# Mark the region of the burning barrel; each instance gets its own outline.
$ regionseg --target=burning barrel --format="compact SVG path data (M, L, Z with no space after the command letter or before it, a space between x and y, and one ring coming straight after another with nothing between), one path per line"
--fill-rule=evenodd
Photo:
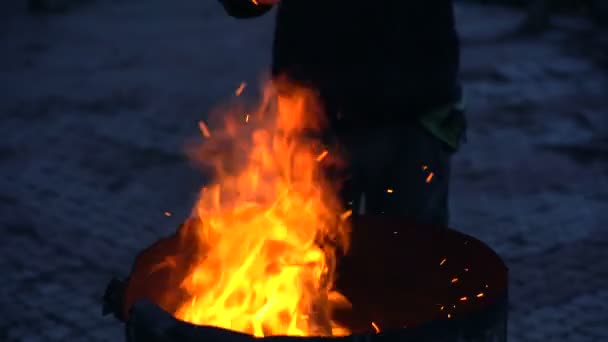
M506 335L507 270L499 257L479 241L444 227L418 226L381 217L351 217L352 212L338 195L349 172L343 149L325 141L327 119L313 89L276 80L265 89L261 104L244 116L240 108L216 113L221 124L211 127L201 121L199 126L205 139L203 144L187 149L192 158L211 171L212 177L202 189L190 218L171 236L157 242L139 254L127 282L115 280L108 287L105 298L105 313L112 312L126 323L128 342L163 341L247 342L254 339L287 341L297 339L301 341L339 339L349 340L456 341L502 341Z
M352 308L332 311L333 319L349 329L349 334L341 337L319 337L272 336L260 338L274 342L342 340L347 341L464 341L506 341L507 311L507 268L497 254L479 240L453 230L441 227L421 226L383 217L355 217L353 223L350 252L338 261L336 287L351 302ZM105 298L105 313L112 312L126 324L126 339L131 342L164 341L249 342L256 338L251 335L215 327L195 325L175 318L172 312L180 298L177 290L184 275L154 270L161 264L191 262L192 252L187 250L178 250L179 243L189 226L187 222L172 236L162 239L139 254L129 277L125 282L113 280L108 287Z

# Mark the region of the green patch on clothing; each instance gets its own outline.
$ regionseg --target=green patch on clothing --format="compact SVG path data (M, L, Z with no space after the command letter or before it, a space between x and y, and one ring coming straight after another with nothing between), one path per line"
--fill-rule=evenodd
M466 127L466 121L464 116L465 106L464 100L461 100L459 103L451 104L426 113L420 117L420 124L424 127L432 134L456 151L458 150L464 138Z

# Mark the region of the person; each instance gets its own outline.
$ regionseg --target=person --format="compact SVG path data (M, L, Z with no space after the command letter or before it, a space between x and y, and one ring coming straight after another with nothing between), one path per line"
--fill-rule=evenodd
M458 78L459 68L459 43L451 0L404 1L390 0L336 0L326 1L304 0L219 0L229 16L242 19L259 17L278 6L272 58L272 76L283 77L312 88L318 92L336 137L349 153L349 167L350 179L346 199L352 199L353 213L396 216L422 223L444 226L448 224L448 192L451 155L457 150L464 135L466 124L461 106L462 93Z

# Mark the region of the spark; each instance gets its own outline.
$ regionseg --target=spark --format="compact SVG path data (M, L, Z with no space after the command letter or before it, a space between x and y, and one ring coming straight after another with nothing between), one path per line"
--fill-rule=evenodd
M341 220L343 220L343 221L347 219L351 216L352 216L352 210L348 210L346 211L340 215Z
M445 265L445 263L447 260L447 258L443 258L445 259L441 260L440 264L438 265L442 266L444 263Z
M482 292L478 293L476 296L477 298L481 298L484 297L484 293Z
M202 134L205 138L209 138L211 135L209 130L207 126L203 121L199 121L199 128Z
M167 218L168 217L172 216L172 213L168 211L165 211L164 214Z
M236 96L240 96L243 92L245 88L248 85L244 82L241 82L241 83L237 89L235 90L235 94ZM257 4L257 2L254 0L254 4L258 5Z
M395 191L394 190L390 188L386 190L387 193L391 194Z
M326 149L325 151L323 151L319 156L318 155L316 159L319 163L320 162L326 158L329 153Z
M380 333L380 331L381 331L379 327L375 322L371 322L371 324L374 329L376 333Z
M468 297L464 296L460 298L460 301L467 301L468 299Z
M434 176L434 173L432 172L430 172L427 177L426 179L426 183L430 183L432 180Z
M456 277L452 279L451 282L453 284L459 281L460 280Z
M250 114L249 113L245 113L245 114L244 118L246 123L248 123L250 118Z

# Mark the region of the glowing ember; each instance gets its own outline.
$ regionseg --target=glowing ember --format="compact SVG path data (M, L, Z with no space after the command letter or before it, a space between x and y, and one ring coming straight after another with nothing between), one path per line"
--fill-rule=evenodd
M484 295L484 293L482 292L480 293L479 293L475 296L478 298L482 298Z
M165 211L164 214L167 218L168 217L172 216L172 213L167 211Z
M460 298L460 301L467 301L468 299L468 297L464 296Z
M459 280L459 279L455 277L455 278L452 279L451 282L453 284L458 282Z
M387 193L391 194L395 191L394 190L389 188L389 189L386 190Z
M327 157L327 156L329 152L326 150L324 151L318 156L317 156L316 160L319 162L320 162Z
M440 265L440 266L444 265L447 260L446 258L445 258L441 260Z
M374 322L371 323L371 324L374 329L376 333L380 333L381 331L378 325Z
M426 179L426 183L430 183L432 180L434 176L434 173L432 172L430 172L427 177Z
M210 138L211 136L210 131L206 124L202 121L200 121L199 124L199 128L201 132L202 135L206 138Z
M236 96L240 96L243 92L245 88L248 85L244 82L243 81L235 91L235 94Z
M202 146L191 150L195 159L214 169L214 182L202 191L192 214L202 222L189 231L186 243L195 250L197 262L191 265L176 265L187 271L181 285L184 296L174 315L179 319L198 325L210 325L248 333L256 336L283 335L309 336L314 335L344 335L350 332L331 321L331 311L338 306L349 306L348 300L333 289L336 254L347 250L349 241L348 217L353 213L341 207L336 186L324 177L319 161L327 158L327 150L320 155L310 146L321 146L310 135L321 130L324 123L311 92L288 85L289 96L277 96L274 86L266 86L264 99L255 114L256 120L246 125L242 122L242 113L220 113L227 119L224 128L215 128L213 138L205 122L199 123L200 130L207 139Z
M352 210L348 210L346 211L340 216L341 220L345 220L349 218L351 215L352 217Z

